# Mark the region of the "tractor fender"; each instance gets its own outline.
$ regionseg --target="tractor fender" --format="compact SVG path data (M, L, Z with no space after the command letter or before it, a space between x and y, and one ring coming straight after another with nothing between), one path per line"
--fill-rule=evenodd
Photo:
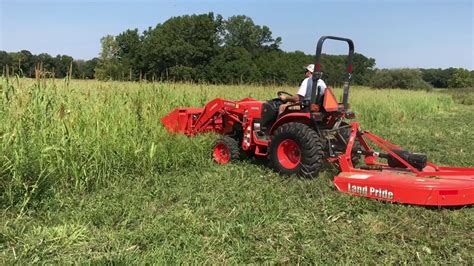
M284 124L291 122L296 122L305 124L311 127L313 126L312 122L310 118L310 113L290 113L286 115L285 115L277 120L273 125L270 130L270 135L272 135L277 128Z

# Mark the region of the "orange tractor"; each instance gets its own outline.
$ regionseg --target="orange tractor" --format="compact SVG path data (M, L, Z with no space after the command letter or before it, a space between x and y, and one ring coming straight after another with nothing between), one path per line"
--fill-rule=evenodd
M351 39L330 36L324 36L319 39L316 49L315 70L309 95L300 102L293 104L279 115L278 110L282 102L279 97L268 101L260 101L250 98L234 101L217 98L211 101L203 108L177 108L161 119L169 132L193 136L200 133L212 131L223 135L214 144L212 155L215 161L222 165L238 159L245 153L268 159L272 167L276 172L287 175L297 175L316 178L325 162L332 163L340 169L340 173L334 177L334 184L338 190L349 194L389 201L421 205L449 206L474 204L474 168L441 167L429 162L426 155L407 151L369 132L360 130L358 122L350 123L346 120L355 118L355 114L349 110L349 91L352 73L352 61L354 53L354 45ZM327 39L346 42L349 47L347 70L344 82L342 103L338 102L331 89L327 88L323 94L317 85L321 75L321 58L323 44ZM292 95L281 90L278 95L285 94Z

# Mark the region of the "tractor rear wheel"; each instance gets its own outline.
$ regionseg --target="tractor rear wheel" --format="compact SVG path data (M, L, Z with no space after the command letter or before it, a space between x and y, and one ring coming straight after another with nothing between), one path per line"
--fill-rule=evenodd
M309 177L317 177L323 165L322 160L323 158L322 143L317 133L307 125L295 122L290 122L279 127L273 134L269 148L269 156L270 162L275 171L284 175L291 175L295 174L300 176Z
M238 142L234 139L228 136L223 136L215 141L213 148L212 157L217 164L226 164L232 161L235 161L239 159L240 154L240 150Z

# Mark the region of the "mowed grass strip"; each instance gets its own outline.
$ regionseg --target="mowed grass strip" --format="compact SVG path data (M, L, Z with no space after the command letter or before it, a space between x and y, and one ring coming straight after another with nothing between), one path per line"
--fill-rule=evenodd
M1 134L2 155L1 184L2 222L0 226L0 259L1 263L62 262L88 261L93 262L152 263L250 263L254 262L291 263L473 263L474 213L472 208L436 209L386 203L349 196L336 192L330 178L337 172L329 167L318 179L309 180L280 177L265 167L249 161L223 166L214 165L209 157L210 146L215 136L211 134L190 138L168 134L158 119L176 107L201 106L215 97L238 99L250 96L261 100L272 98L278 90L296 91L292 87L227 86L179 84L72 81L69 85L61 80L41 82L19 79L2 81ZM372 131L405 147L427 153L435 163L466 166L473 166L472 119L467 115L473 111L472 106L458 105L447 95L434 92L389 91L355 87L351 92L351 103L363 128Z

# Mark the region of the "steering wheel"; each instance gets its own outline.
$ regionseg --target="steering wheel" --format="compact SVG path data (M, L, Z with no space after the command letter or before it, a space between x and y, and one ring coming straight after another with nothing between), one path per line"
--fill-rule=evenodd
M279 91L278 90L277 95L279 98L280 96L285 94L286 95L291 96L289 97L293 96L293 95L285 91Z

